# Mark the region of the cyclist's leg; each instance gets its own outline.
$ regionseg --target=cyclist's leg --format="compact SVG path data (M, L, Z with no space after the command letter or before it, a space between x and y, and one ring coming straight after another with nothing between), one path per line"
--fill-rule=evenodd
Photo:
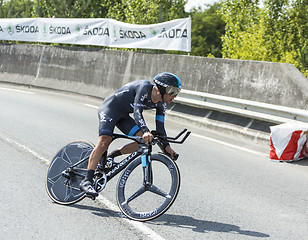
M107 135L106 135L99 136L99 137L97 145L92 152L90 156L88 166L88 170L95 170L102 156L105 152L110 144L112 140L112 137Z
M105 152L110 144L112 140L112 136L114 128L118 118L113 112L112 102L108 101L111 99L107 99L107 101L103 103L98 112L99 122L99 137L97 146L95 147L90 156L88 165L87 174L84 180L80 184L80 189L86 193L93 196L98 196L98 194L93 187L93 179L96 168L102 156Z
M121 154L128 154L132 153L137 150L138 150L138 144L135 142L131 143L130 143L121 147L119 150L120 150ZM138 131L136 135L135 133L135 136L142 136L142 132L140 131Z
M86 193L87 194L95 197L99 195L98 194L94 188L93 185L93 179L95 171L96 168L101 158L101 157L107 149L110 144L112 140L112 137L107 135L103 135L99 137L99 138L97 146L94 148L90 156L88 164L87 174L85 178L80 184L80 189Z
M142 136L142 133L140 129L136 124L134 120L134 119L129 116L128 117L118 122L116 126L125 134L132 136ZM138 148L138 144L135 142L122 146L120 149L117 150L119 150L121 154L128 154L133 152L137 150ZM109 156L112 157L112 154Z

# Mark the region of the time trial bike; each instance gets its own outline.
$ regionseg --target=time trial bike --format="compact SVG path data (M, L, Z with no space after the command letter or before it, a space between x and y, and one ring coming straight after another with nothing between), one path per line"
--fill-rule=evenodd
M121 161L108 166L107 161L107 151L102 157L94 175L94 187L97 192L101 192L105 187L108 181L115 177L118 173L122 172L117 184L117 203L121 211L130 219L138 221L147 221L158 217L168 210L175 200L179 191L180 185L180 173L177 165L174 160L164 151L163 145L163 141L181 144L186 140L190 133L186 128L174 138L160 135L156 132L152 131L154 138L150 145L146 144L142 137L117 134L113 134L112 141L122 138L134 141L138 143L139 149L128 156ZM66 145L57 152L50 164L47 170L46 179L46 187L48 195L54 202L65 205L73 204L85 198L86 194L79 189L79 184L86 174L89 157L95 146L91 143L87 141L75 141ZM155 144L161 148L162 152L152 152L152 149ZM182 141L177 140L183 135ZM178 154L175 158L177 160Z

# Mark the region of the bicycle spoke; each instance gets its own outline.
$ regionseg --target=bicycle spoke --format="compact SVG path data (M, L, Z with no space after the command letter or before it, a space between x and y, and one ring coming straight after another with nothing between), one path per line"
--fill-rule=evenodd
M132 196L128 198L126 203L128 203L136 198L145 192L146 190L145 186L142 186L140 189L135 192Z
M163 155L153 154L151 158L152 167L153 171L153 175L148 178L152 183L147 183L145 180L144 171L140 171L140 167L142 163L141 158L134 160L125 170L118 182L117 193L117 202L122 212L130 219L141 221L146 221L154 219L164 213L173 203L179 190L180 182L180 175L176 164L171 160ZM144 185L136 188L136 182L140 181L141 178ZM155 175L155 184L153 184L153 180Z
M156 194L166 198L171 198L171 197L170 195L166 193L162 190L153 185L151 185L149 189L149 191Z
M79 187L74 187L71 185L69 184L72 184L68 182L64 184L68 189L76 190L81 191Z
M54 184L61 179L62 175L62 172L52 177L47 177L47 181L51 183L52 184Z

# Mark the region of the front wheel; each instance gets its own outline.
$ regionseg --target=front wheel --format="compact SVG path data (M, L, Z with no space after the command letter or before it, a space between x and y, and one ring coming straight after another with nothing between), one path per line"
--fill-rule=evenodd
M150 165L152 169L151 184L144 183L143 167L142 166L140 157L134 161L125 169L118 182L117 191L117 202L120 209L129 219L140 221L147 221L158 217L168 210L176 198L180 187L180 173L176 163L164 154L152 154L150 158L152 163Z

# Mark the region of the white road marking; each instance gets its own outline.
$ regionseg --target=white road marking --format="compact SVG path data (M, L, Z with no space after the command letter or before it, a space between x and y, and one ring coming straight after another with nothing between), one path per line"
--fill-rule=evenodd
M0 139L1 139L6 142L10 144L13 144L17 146L18 148L23 150L29 153L43 162L47 164L48 164L51 162L45 158L34 151L33 151L24 145L20 143L19 143L12 139L6 136L3 135L5 134L0 133Z
M103 204L112 211L119 212L119 216L120 216L122 221L124 221L134 227L135 229L143 234L149 238L155 240L165 240L164 238L148 227L143 223L130 220L124 217L124 215L120 213L118 207L100 194L96 199ZM8 137L1 133L0 134L0 140L2 140L10 144L14 144L16 146L20 149L25 151L29 153L40 160L44 163L48 164L51 162L39 154L22 144Z
M100 194L96 199L103 204L113 211L118 213L121 217L121 219L122 219L135 228L140 231L151 239L156 240L164 240L164 238L163 238L154 231L146 226L144 223L130 220L126 218L124 218L124 216L120 211L119 213L119 208L114 204Z
M2 87L0 87L1 90L11 91L23 93L30 94L35 94L35 93L27 91L14 89Z
M90 104L83 104L83 105L93 108L98 109L100 107Z
M241 151L243 151L254 154L262 156L268 156L267 154L257 151L256 151L242 147L228 143L215 139L208 137L192 133L190 134L192 135L199 138L214 142L219 144L222 145L237 149Z

